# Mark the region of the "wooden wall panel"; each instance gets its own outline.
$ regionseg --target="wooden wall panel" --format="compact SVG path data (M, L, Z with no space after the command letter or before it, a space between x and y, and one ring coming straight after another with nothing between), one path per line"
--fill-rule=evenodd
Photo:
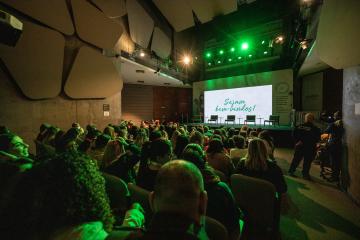
M127 120L132 120L135 124L139 124L143 120L149 120L153 119L153 86L136 85L130 84L125 84L122 91L122 119Z
M191 113L192 95L192 89L179 88L165 87L154 87L154 119L158 119L162 121L181 121L181 117L183 114L185 122L186 115Z

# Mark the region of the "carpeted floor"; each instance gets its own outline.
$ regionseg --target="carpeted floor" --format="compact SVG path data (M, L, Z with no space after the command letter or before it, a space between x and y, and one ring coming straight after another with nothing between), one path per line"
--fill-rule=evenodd
M314 181L308 181L301 178L301 167L299 167L296 173L297 177L291 177L286 175L289 166L292 158L293 151L289 149L276 149L275 156L284 172L288 187L288 193L291 199L292 204L289 213L281 216L281 232L283 240L360 240L360 208L343 192L334 184L329 183L320 178L319 174L320 170L318 165L313 164L311 170L311 175Z

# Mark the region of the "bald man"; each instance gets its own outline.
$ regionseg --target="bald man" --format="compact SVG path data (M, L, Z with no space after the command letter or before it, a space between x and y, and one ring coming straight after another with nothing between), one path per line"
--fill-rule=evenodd
M205 190L202 175L196 166L189 162L181 160L175 160L163 165L159 171L157 176L154 190L150 195L150 205L154 213L154 216L144 236L144 239L208 239L203 228L207 202L207 194Z
M303 158L303 165L302 174L304 179L311 180L310 174L309 173L312 162L316 154L316 144L320 141L320 137L321 133L320 129L313 124L315 118L312 113L307 113L305 116L305 120L304 124L302 124L296 127L294 132L295 146L295 150L292 162L289 171L289 176L295 176L294 173L300 162Z

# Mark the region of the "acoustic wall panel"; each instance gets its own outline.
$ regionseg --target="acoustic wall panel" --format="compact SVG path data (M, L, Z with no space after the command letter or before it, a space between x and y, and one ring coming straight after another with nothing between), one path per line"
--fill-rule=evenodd
M154 29L152 41L151 50L153 50L156 54L162 58L166 58L170 55L171 51L171 41L170 39L160 28L156 27Z
M83 45L80 49L71 70L64 88L65 93L70 97L75 99L94 98L105 98L114 95L122 90L123 82L118 72L111 59L104 56L99 52Z
M184 30L195 25L194 22L191 5L188 4L188 1L182 0L153 0L153 2L174 28L177 32Z
M28 97L32 99L42 99L55 97L61 92L62 71L65 41L63 36L57 32L26 21L22 20L24 25L23 33L15 47L10 47L0 44L0 56L3 61L23 93Z
M71 2L73 10L74 19L76 28L78 34L81 39L94 45L100 48L107 49L112 49L122 34L123 30L120 24L110 19L103 13L86 1L82 0L72 0Z
M91 0L94 4L102 10L108 17L113 18L121 17L127 14L125 0Z
M225 15L229 13L233 12L237 10L237 1L235 0L190 0L188 2L191 7L201 22L204 23L210 21L215 17L219 15Z
M0 1L33 18L43 23L48 26L68 35L72 35L74 33L74 29L69 12L67 8L66 1L52 0L0 0Z
M358 43L360 36L360 29L359 25L360 21L360 0L350 0L346 1L340 0L325 0L323 4L320 17L317 36L318 54L321 60L332 67L338 69L346 68L360 64L360 46Z
M130 35L133 41L141 46L145 48L148 47L151 36L154 26L154 22L150 15L146 12L144 8L135 0L131 0L133 1L127 1L126 4L128 15L129 27L130 31Z

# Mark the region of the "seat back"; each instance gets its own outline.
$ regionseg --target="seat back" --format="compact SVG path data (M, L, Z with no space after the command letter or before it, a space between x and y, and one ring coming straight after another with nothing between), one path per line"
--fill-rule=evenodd
M279 122L279 120L280 116L278 115L270 115L269 118L270 121Z
M269 229L273 229L274 225L274 219L276 198L275 192L276 192L275 188L273 184L269 182L264 180L251 177L245 176L241 174L233 174L231 177L231 188L235 198L235 200L238 205L245 213L245 225L247 225L252 229L263 229L267 230Z
M106 190L110 203L111 208L114 212L116 214L124 214L126 211L128 207L128 202L130 197L130 193L128 189L127 185L124 181L117 177L110 174L104 173L102 173L103 176L105 180L105 186Z
M237 116L234 115L227 115L227 117L226 121L235 121L235 117Z
M246 115L246 121L249 122L255 122L256 118L256 115Z
M218 115L211 115L210 118L210 120L215 121L219 120L218 119Z
M223 224L214 219L210 217L206 216L205 219L205 230L210 240L211 239L228 239L228 234L227 230Z
M140 203L143 208L145 212L145 222L148 223L151 219L153 214L150 205L149 200L149 196L150 192L149 191L138 186L132 183L128 183L128 187L130 192L131 197L130 198L132 203L136 203L134 202Z

